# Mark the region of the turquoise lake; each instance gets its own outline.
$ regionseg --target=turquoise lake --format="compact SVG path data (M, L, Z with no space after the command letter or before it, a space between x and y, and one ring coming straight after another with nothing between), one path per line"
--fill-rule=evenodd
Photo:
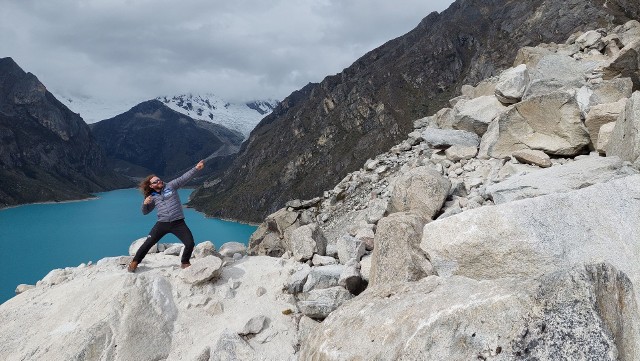
M135 188L95 194L99 199L75 202L25 205L0 211L0 303L14 296L16 286L20 284L32 284L41 279L50 271L57 268L75 267L82 263L95 262L104 257L127 255L129 246L134 240L146 236L157 220L155 211L145 216L140 211L142 196ZM218 249L223 243L231 241L247 243L250 236L255 230L254 226L211 218L207 218L201 213L189 208L185 208L185 219L193 234L197 244L208 240L214 243ZM176 237L170 234L161 239L160 243L181 243ZM180 189L179 193L182 201L187 201L193 189Z

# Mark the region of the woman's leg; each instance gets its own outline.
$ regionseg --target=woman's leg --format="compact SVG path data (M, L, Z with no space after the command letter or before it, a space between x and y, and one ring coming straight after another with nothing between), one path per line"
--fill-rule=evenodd
M157 222L151 230L145 242L141 245L133 259L137 263L141 262L153 245L159 242L160 239L169 232L169 228L166 223Z
M194 239L192 233L188 227L183 219L176 221L172 222L173 226L171 232L185 245L183 252L181 260L181 264L189 264L190 260L195 244Z

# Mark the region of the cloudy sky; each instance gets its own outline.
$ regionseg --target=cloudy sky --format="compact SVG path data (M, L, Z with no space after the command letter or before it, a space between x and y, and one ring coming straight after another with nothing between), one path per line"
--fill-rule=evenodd
M26 71L34 73L49 89L62 94L108 99L131 98L148 99L161 95L173 95L187 92L216 94L230 101L241 101L270 98L279 100L308 83L321 81L325 76L338 73L368 51L411 30L432 11L444 11L454 0L180 0L0 0L0 57L11 57Z

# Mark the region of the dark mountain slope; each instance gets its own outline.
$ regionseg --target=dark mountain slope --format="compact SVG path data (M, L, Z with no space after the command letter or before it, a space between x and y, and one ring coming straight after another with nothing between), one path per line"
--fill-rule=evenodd
M212 123L196 120L170 109L158 100L151 100L139 104L128 111L115 117L91 125L91 130L115 166L117 171L131 177L142 177L150 173L154 173L162 177L173 177L193 166L200 160L211 157L211 162L206 169L215 169L216 159L237 152L243 138L242 134Z
M82 119L57 100L33 74L24 72L11 58L1 58L0 63L0 207L34 202L71 200L89 197L91 192L97 192L133 185L125 179L108 170L105 155L93 138L88 127Z
M456 95L463 84L473 84L510 66L519 47L542 42L560 42L576 31L623 23L637 16L640 3L627 0L608 0L585 0L458 0L441 14L431 13L414 30L366 54L339 74L325 78L320 84L310 84L286 98L251 134L233 164L215 184L197 191L191 204L211 215L257 222L284 205L288 199L315 197L338 182L347 173L361 167L367 159L385 151L405 137L410 130L413 120L432 114L447 104L448 100Z

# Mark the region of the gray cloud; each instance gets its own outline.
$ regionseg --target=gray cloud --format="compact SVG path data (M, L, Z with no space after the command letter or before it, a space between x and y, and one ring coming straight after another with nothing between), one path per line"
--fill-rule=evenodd
M48 88L72 94L108 98L129 97L147 99L158 95L188 92L212 92L231 100L246 100L270 97L280 99L309 82L319 82L327 75L338 73L366 52L411 30L430 12L444 10L454 0L405 0L398 2L383 0L239 0L233 1L207 0L69 0L0 0L0 57L11 56L27 71L34 73Z

